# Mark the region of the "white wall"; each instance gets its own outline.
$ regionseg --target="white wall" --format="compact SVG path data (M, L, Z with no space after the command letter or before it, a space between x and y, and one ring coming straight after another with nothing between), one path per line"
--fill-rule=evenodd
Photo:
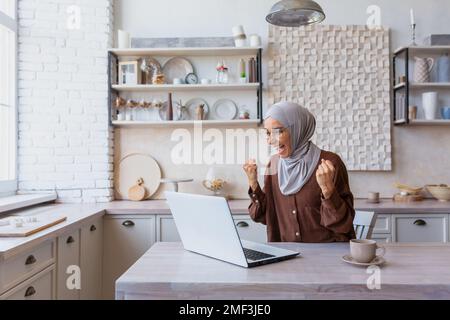
M19 106L19 145L18 154L19 190L24 192L57 190L60 202L103 202L112 200L113 165L112 160L113 148L112 133L108 126L107 89L107 49L112 43L113 5L111 0L86 0L74 1L52 0L19 0L18 12L19 18ZM79 5L81 21L80 29L69 30L66 23L70 17L67 8L74 4Z
M116 28L126 29L135 37L188 37L229 36L232 25L243 24L247 33L259 33L263 38L264 45L266 45L268 27L264 17L275 0L170 0L158 1L136 0L115 0L115 16ZM351 172L350 176L353 192L358 197L364 197L369 190L381 191L382 196L390 197L395 190L392 186L393 182L398 181L415 185L423 185L427 183L450 183L450 145L449 141L450 127L394 127L393 132L393 172ZM381 23L391 28L391 49L410 43L409 9L414 7L416 14L418 41L431 33L448 33L450 24L448 17L450 10L450 1L446 0L374 0L318 0L327 14L326 24L365 24L367 19L366 9L370 5L378 5L381 9ZM157 155L164 172L176 172L196 178L196 183L183 190L202 191L199 182L204 176L204 168L196 167L186 168L190 172L181 171L170 163L169 157L160 153L161 147L145 138L146 131L120 130L117 134L122 141L132 141L132 145L119 150L117 157L126 152L139 149ZM230 191L234 196L245 197L245 179L239 167L229 168L234 176L234 184ZM159 134L166 139L170 138L169 132L163 131ZM152 130L148 134L158 133Z

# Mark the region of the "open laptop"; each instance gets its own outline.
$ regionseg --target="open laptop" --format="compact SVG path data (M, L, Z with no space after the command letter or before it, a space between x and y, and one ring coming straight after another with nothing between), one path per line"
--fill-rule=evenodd
M177 228L185 249L197 253L244 267L254 267L256 266L288 259L299 255L299 252L292 251L263 244L240 239L226 199L222 197L208 196L165 191L165 194Z

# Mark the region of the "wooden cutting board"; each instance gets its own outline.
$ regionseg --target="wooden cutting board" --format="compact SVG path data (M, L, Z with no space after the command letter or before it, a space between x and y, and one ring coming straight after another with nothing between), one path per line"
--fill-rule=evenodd
M0 218L0 222L10 221L8 225L0 225L0 237L26 237L65 221L67 217L63 215L48 214L42 213L37 215L27 216L11 216L1 219ZM23 221L23 225L20 227L16 227L15 223L16 219L20 219ZM30 221L35 217L36 221Z
M406 202L421 201L423 200L423 196L419 195L407 195L395 194L393 200L396 202Z

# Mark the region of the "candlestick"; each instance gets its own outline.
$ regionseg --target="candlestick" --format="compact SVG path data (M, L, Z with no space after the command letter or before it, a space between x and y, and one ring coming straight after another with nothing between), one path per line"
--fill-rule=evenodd
M415 40L416 40L416 36L415 32L416 28L416 24L414 23L415 24L411 24L412 36L412 44L411 42L410 46L417 46L417 44Z
M415 24L414 13L413 9L410 9L410 19L411 25L414 25Z

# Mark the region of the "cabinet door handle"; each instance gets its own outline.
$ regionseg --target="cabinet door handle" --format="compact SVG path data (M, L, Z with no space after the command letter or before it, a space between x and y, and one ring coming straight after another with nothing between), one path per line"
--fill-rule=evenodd
M241 227L241 228L245 227L249 227L249 224L248 223L244 221L241 221L237 223L237 227Z
M33 256L35 255L32 255L28 256L25 262L25 265L29 265L33 264L37 261L35 257Z
M33 296L36 292L35 288L33 286L29 286L31 287L28 287L26 291L24 296L27 297Z
M97 230L95 229L97 229L95 225L91 225L90 230L92 232Z
M135 224L134 222L130 220L127 220L123 222L122 225L126 227L130 227L135 225Z
M414 222L413 224L418 226L422 226L426 225L426 221L422 220L423 219L419 219L415 221Z
M74 243L75 241L73 237L71 236L69 236L66 242L68 244Z

